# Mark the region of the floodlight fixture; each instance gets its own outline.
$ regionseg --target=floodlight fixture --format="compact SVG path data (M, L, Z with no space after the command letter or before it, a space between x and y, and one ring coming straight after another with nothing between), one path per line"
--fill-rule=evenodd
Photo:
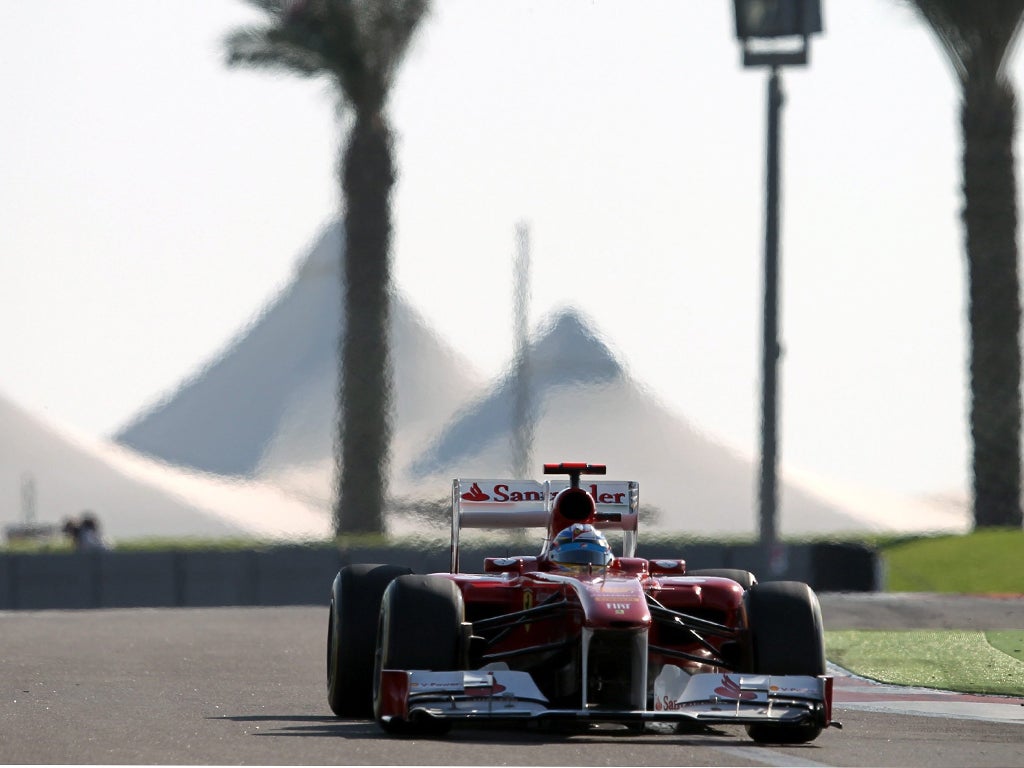
M734 0L736 34L743 48L743 65L747 67L766 66L805 65L808 61L811 35L823 32L821 0Z

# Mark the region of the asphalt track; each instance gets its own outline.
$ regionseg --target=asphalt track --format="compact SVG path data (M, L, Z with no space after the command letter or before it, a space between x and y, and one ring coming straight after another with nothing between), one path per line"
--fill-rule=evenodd
M755 746L739 728L724 728L708 734L649 733L636 737L604 732L571 735L520 731L461 731L442 740L386 739L372 722L337 720L327 710L323 677L327 608L284 608L165 609L17 612L0 613L0 763L11 764L599 765L804 766L1024 766L1024 700L970 697L876 686L849 676L838 679L835 716L845 728L828 730L813 744L800 747ZM926 596L823 595L825 623L829 629L915 627L1024 629L1024 599L939 598Z

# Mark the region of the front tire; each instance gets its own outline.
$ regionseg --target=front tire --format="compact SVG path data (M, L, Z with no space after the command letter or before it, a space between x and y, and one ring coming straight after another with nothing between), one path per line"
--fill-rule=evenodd
M438 576L407 575L395 579L385 591L381 604L374 669L374 712L381 727L389 733L408 735L438 735L450 729L450 723L426 719L417 721L383 721L380 717L381 703L380 676L383 669L447 671L462 669L464 604L461 592L452 580Z
M819 602L815 594L808 585L798 582L766 582L753 585L746 594L744 602L748 632L747 663L749 671L760 674L817 676L825 674L824 634ZM758 743L794 744L812 742L823 731L820 725L785 726L762 724L746 725L747 734Z
M376 631L381 600L389 583L397 577L411 573L410 569L394 565L360 564L344 567L337 575L332 586L327 643L327 690L329 707L339 717L368 718L373 716L373 678L372 673L376 642Z

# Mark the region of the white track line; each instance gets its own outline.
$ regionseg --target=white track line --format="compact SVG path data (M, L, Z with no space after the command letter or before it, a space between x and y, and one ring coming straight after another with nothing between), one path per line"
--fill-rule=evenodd
M734 758L740 758L746 761L751 761L764 765L782 768L788 766L796 768L829 768L828 764L821 763L762 747L737 747L715 746L716 750Z

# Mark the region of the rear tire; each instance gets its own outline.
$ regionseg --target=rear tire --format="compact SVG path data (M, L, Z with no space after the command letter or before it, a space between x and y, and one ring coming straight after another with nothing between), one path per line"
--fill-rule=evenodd
M815 594L808 585L798 582L766 582L753 585L745 595L745 611L748 630L747 665L749 671L760 674L817 676L824 674L826 669L823 628L819 603ZM746 726L747 734L758 743L792 744L812 742L823 731L820 725L787 726L754 724Z
M745 591L758 582L753 573L744 570L720 568L722 569L709 569L687 570L684 575L689 576L715 577L730 579L739 583Z
M373 663L376 644L376 631L381 600L388 585L395 577L411 573L410 569L394 565L361 564L344 567L337 575L332 586L327 643L327 690L329 707L338 717L371 718L373 713Z
M439 576L407 575L395 579L385 591L381 604L374 669L374 712L382 728L389 733L408 735L438 735L449 731L450 723L428 719L409 721L381 721L380 716L380 677L382 669L447 671L462 669L464 604L460 589L452 580Z

